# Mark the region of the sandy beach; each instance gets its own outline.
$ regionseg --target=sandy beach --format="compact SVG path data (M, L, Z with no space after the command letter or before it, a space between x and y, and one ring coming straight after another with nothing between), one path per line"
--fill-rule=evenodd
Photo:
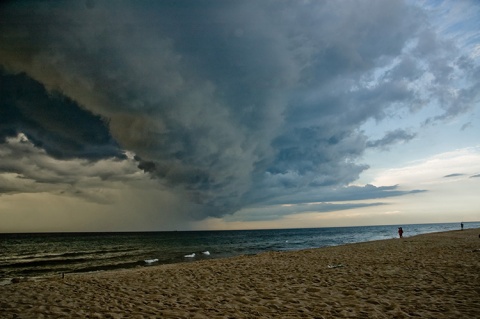
M270 252L257 255L179 264L153 266L128 270L82 274L67 274L63 280L60 276L37 281L29 280L0 287L0 318L411 318L478 318L480 314L480 228L429 234L403 238L292 252Z

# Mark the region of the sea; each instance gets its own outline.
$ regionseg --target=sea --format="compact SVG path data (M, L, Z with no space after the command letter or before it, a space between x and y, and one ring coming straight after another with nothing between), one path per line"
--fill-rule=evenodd
M0 284L10 283L12 278L56 276L72 273L92 272L141 267L149 267L154 265L191 262L208 259L223 258L241 255L252 255L270 251L291 251L394 238L398 237L397 232L398 227L403 227L405 237L428 233L455 230L460 230L460 223L438 223L430 224L316 228L220 231L187 231L151 232L91 233L40 233L0 234ZM464 222L464 229L480 228L480 222Z

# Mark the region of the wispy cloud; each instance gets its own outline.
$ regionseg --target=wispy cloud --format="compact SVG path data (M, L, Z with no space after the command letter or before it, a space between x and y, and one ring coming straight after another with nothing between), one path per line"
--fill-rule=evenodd
M450 152L442 153L416 162L404 167L392 169L388 169L380 173L373 182L377 185L387 185L395 183L408 187L413 185L426 187L426 185L432 185L436 183L441 183L454 177L461 177L476 172L480 170L480 147L473 147L471 148L460 149ZM458 173L458 168L460 168L466 173Z
M390 145L398 143L402 143L407 142L412 139L415 138L416 134L408 132L402 129L398 129L394 131L387 132L385 136L381 139L367 142L367 147L379 148L383 149L387 149Z
M449 174L444 176L444 178L456 177L460 176L464 176L466 174L454 173L453 174Z
M2 159L0 163L0 195L26 193L37 193L48 192L53 194L73 196L100 203L110 203L113 199L109 194L109 189L116 189L123 188L125 183L150 179L137 169L135 161L110 158L94 161L80 158L70 159L57 159L50 157L46 151L38 148L22 134L6 139L5 143L0 144L0 155Z
M258 207L251 209L243 209L232 215L225 218L226 221L230 223L238 221L246 222L267 221L272 221L281 219L287 217L293 217L294 215L301 214L306 212L323 213L338 211L348 210L356 208L362 208L380 206L385 204L380 202L372 203L330 203L325 203L296 204L290 205L281 205Z

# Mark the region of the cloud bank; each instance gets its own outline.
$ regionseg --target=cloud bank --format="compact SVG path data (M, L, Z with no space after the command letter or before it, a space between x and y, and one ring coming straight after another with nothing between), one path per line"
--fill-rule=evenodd
M480 90L480 70L471 57L461 54L452 41L439 37L422 8L396 1L212 1L190 2L172 1L150 2L120 1L114 5L109 1L59 2L18 1L4 5L0 13L1 114L0 139L4 143L23 134L28 141L54 159L83 160L92 163L109 160L119 163L128 160L124 152L133 153L138 169L157 181L158 185L182 196L199 210L197 217L220 216L257 205L290 201L328 202L336 199L377 198L400 195L394 189L349 187L368 166L359 160L367 148L384 148L416 138L414 130L397 127L386 133L384 137L373 140L360 128L370 119L377 121L417 112L437 102L436 113L426 118L424 124L429 125L450 119L471 110ZM12 164L0 166L2 173L14 173L38 183L55 183L30 173L26 167ZM14 189L0 188L4 192L19 192L31 186L18 184ZM10 152L23 152L10 146Z

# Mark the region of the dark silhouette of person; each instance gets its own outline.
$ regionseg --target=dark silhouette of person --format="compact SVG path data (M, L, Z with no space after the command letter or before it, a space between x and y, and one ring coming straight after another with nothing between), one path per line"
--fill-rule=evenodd
M461 230L463 230L464 226L463 222L461 222Z
M400 238L403 238L403 231L402 227L399 227L398 229L398 233Z

